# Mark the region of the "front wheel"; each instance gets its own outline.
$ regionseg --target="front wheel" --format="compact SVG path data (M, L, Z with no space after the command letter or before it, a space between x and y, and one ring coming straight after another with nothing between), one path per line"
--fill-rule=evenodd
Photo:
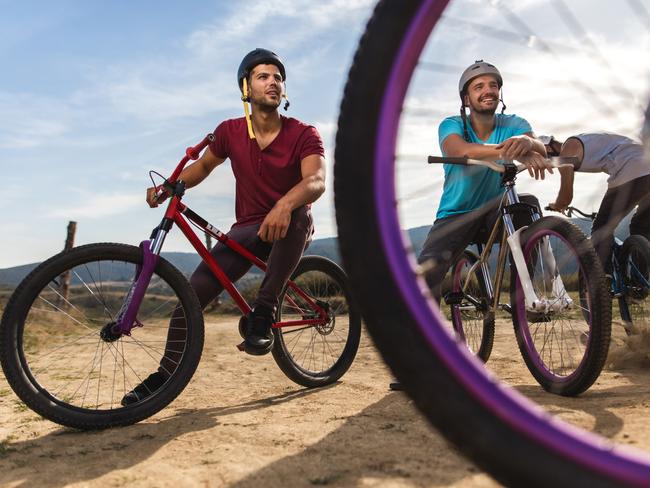
M197 297L184 276L165 259L159 259L137 314L136 325L128 336L116 334L113 327L143 262L141 249L133 246L106 243L82 246L60 253L41 264L24 279L10 298L0 323L0 360L9 384L25 404L45 418L66 426L81 429L98 429L135 423L154 414L170 403L187 385L199 362L204 338L203 318ZM120 400L151 373L160 370L167 380L146 398L123 407Z
M337 264L325 258L317 256L305 256L300 261L291 279L302 291L327 312L327 322L316 325L303 325L274 328L275 344L272 351L274 359L282 371L294 382L307 387L317 387L331 384L340 378L350 367L355 357L360 342L361 324L360 314L352 302L345 273ZM317 313L299 293L291 287L287 287L280 299L276 320L284 322L317 318Z
M493 345L495 329L495 318L491 307L484 276L480 268L472 268L478 260L477 256L469 250L465 250L452 266L451 273L451 294L446 297L450 305L452 324L457 337L467 345L471 352L485 362L489 359Z
M523 281L513 266L511 282L511 302L513 309L513 320L519 348L529 370L544 389L553 393L568 396L580 394L589 388L598 377L605 362L609 347L611 327L611 303L600 262L589 241L577 227L564 219L556 217L545 217L535 222L522 233L521 240L523 253L533 290L539 302L535 309L526 303Z
M620 263L625 289L624 298L626 307L621 307L622 318L626 323L630 323L633 331L639 331L647 327L650 322L650 243L645 237L638 235L630 235L624 242L621 250Z

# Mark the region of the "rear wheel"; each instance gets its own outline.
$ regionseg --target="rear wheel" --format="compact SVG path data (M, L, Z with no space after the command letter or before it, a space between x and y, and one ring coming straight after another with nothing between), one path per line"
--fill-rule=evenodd
M282 371L294 382L307 387L323 386L335 382L349 369L355 357L359 345L361 329L361 318L352 302L345 274L337 264L320 256L305 256L301 260L291 279L308 297L327 312L327 319L324 323L316 325L303 325L274 328L275 344L272 352L275 360ZM318 318L318 314L300 294L291 287L287 287L280 300L276 320L284 322Z
M57 423L78 429L95 429L131 424L153 415L171 402L188 383L200 360L204 334L202 313L196 295L183 275L166 260L159 259L137 315L137 325L128 336L116 334L112 330L133 281L142 266L142 251L137 247L118 244L91 244L63 252L40 265L17 287L7 306L0 325L0 359L9 383L19 397L34 411ZM124 407L120 404L122 397L155 371L161 369L167 380L147 398ZM160 365L165 354L170 360Z
M472 270L472 266L478 261L478 257L471 251L465 250L458 260L453 265L451 271L451 294L446 297L450 304L452 324L457 337L465 343L472 353L483 361L487 361L491 353L494 339L495 318L491 306L483 273L479 267Z
M511 297L515 330L520 350L529 369L540 385L550 392L565 395L577 395L590 387L600 374L608 352L611 327L611 303L598 257L586 238L578 228L566 220L558 217L545 217L531 224L522 234L522 249L535 295L542 302L541 307L535 310L527 305L521 279L513 266Z
M650 244L645 237L638 235L631 235L624 241L621 251L620 262L625 288L624 300L626 307L621 309L626 312L623 320L631 324L633 332L650 328Z

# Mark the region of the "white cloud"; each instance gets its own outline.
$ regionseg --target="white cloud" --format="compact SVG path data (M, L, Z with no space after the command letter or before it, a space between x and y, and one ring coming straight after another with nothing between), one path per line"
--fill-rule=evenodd
M62 103L56 100L30 94L0 92L0 138L0 148L12 148L21 149L38 146L46 143L69 132L72 115L71 110Z
M143 207L144 198L142 194L120 194L116 193L94 194L86 194L84 191L79 201L69 206L59 206L46 212L46 217L53 218L66 218L74 220L78 220L82 218L89 219L98 219L114 215L124 214L133 209Z

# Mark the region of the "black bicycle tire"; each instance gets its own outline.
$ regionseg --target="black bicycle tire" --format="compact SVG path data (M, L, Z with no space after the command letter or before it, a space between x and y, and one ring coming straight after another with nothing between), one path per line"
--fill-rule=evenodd
M627 296L629 292L627 290L631 280L627 273L627 268L626 264L630 255L635 250L645 256L646 265L650 266L650 242L643 236L634 234L627 237L623 243L620 253L621 274L623 279L626 291L624 296L620 300L625 302L625 306L621 308L621 315L623 320L631 324L630 332L634 331L635 324L629 309L628 297Z
M98 243L81 246L58 254L39 265L21 282L12 295L3 314L0 324L0 362L11 388L27 406L43 417L62 425L81 430L92 430L133 424L151 416L164 408L178 396L190 381L200 361L204 337L203 315L197 297L184 275L165 259L160 258L153 273L163 278L177 294L187 314L188 344L184 358L179 367L161 389L144 401L126 407L103 411L85 409L53 401L48 392L40 387L29 371L18 345L19 336L22 332L23 323L37 295L52 278L60 275L62 271L76 265L101 259L113 259L142 265L142 252L138 247L114 243Z
M494 342L495 326L495 316L491 304L487 303L488 307L487 316L483 319L483 325L480 346L475 355L484 362L487 362L491 354ZM478 261L478 256L471 251L466 249L458 260L452 266L452 286L453 284L453 278L455 273L455 269L463 258L468 260L472 264ZM475 274L479 284L483 298L487 298L487 286L485 282L485 277L481 271ZM454 318L453 305L451 305L452 320L455 330L460 327L464 329L462 322L459 325Z
M555 381L548 378L536 365L535 359L530 356L530 351L526 348L522 328L526 322L519 317L516 301L516 268L512 266L511 289L512 318L519 349L529 370L541 386L547 391L565 396L574 396L583 393L596 381L606 361L611 337L611 300L607 289L601 264L599 259L589 240L576 225L565 219L554 216L546 216L533 223L521 234L522 250L530 237L544 231L551 231L560 235L576 252L584 279L579 286L587 286L588 294L592 298L589 309L592 321L586 353L581 364L568 381Z
M286 349L281 330L274 329L275 339L272 355L278 366L286 376L297 384L310 388L321 387L331 384L341 378L351 366L356 356L360 341L361 329L361 317L352 300L346 275L342 268L332 261L324 257L311 255L302 257L296 269L290 278L295 281L301 274L311 271L318 271L327 275L339 285L345 294L349 309L349 327L347 341L340 356L332 366L322 372L310 372L297 365L291 355ZM282 308L281 304L285 296L284 292L280 298L279 314Z
M503 398L511 395L486 378L482 370L453 348L453 339L439 327L431 331L422 328L427 320L436 320L435 308L422 303L421 294L426 285L414 279L412 250L399 229L392 176L386 176L394 164L396 131L392 122L381 125L383 115L396 118L404 98L407 82L392 80L401 76L409 78L430 31L446 6L446 1L409 0L399 1L383 0L378 3L356 51L342 100L337 130L334 174L336 214L341 252L355 299L377 347L410 396L435 427L462 452L504 484L511 486L620 486L625 483L643 487L648 479L648 463L610 449L602 449L553 423L546 424L547 414L522 408L523 398L508 403L508 414L501 410ZM582 458L568 452L577 446L588 452ZM462 365L461 369L451 369L451 362ZM420 298L409 298L409 293L420 293ZM401 48L409 43L416 47L409 50ZM615 456L616 464L606 462ZM530 429L523 428L531 420ZM382 178L392 179L387 184Z

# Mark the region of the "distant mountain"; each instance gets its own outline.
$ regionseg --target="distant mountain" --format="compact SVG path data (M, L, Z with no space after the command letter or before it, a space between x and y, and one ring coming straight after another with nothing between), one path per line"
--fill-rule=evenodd
M312 242L305 253L307 255L321 255L341 264L341 261L337 238L322 238ZM189 276L199 263L200 259L196 253L175 252L161 253L164 258L168 260L182 272ZM33 263L0 270L0 285L14 287L32 270L40 263ZM419 254L430 228L430 225L412 228L407 231L414 253ZM616 235L621 239L626 238L629 225L629 217L622 222L617 231ZM590 231L591 222L577 219L572 219L587 235ZM248 278L253 278L262 273L255 268L249 273ZM116 279L123 278L116 275L105 275ZM378 243L367 243L367 245L375 245Z

